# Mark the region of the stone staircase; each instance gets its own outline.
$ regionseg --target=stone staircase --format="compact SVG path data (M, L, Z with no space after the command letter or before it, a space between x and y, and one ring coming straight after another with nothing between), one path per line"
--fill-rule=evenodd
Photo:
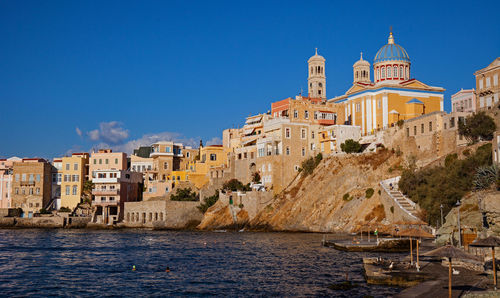
M408 216L414 220L419 220L417 215L418 211L418 206L412 201L401 193L398 188L398 184L400 176L381 181L380 184L384 190L396 203Z

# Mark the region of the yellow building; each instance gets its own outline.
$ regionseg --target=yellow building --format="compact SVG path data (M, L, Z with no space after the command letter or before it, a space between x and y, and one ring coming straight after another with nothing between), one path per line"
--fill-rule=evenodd
M209 180L209 172L211 168L220 167L218 166L226 165L228 161L228 148L224 147L221 145L211 145L204 147L200 147L199 151L199 160L191 161L188 165L188 180L192 183L198 188L200 188L206 184Z
M82 198L84 184L88 177L89 157L89 153L73 153L71 157L62 157L62 163L61 200L61 207L66 207L73 210L81 201L81 196Z
M334 98L328 101L338 105L339 109L343 109L345 113L338 113L339 119L338 123L360 126L362 135L372 134L374 131L394 126L398 120L407 120L436 111L443 111L443 88L430 86L411 77L410 66L410 59L405 49L395 43L394 38L391 31L387 43L376 54L373 65L374 81L370 80L370 63L362 58L353 65L353 85L344 95Z

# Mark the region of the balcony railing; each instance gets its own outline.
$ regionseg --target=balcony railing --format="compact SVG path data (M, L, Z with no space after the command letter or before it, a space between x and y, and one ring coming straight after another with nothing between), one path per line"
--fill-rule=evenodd
M119 193L119 189L110 190L106 189L107 190L101 189L93 189L92 192L93 195L118 195Z
M21 181L20 184L22 186L33 186L35 185L35 181Z

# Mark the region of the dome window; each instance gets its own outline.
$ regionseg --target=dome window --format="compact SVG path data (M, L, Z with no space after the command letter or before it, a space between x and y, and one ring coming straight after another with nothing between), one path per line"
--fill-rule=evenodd
M394 68L394 78L398 78L398 68L396 65Z
M387 69L387 78L391 78L392 77L391 74L391 68L392 70L391 66L388 66Z
M400 78L403 79L403 66L400 66Z
M381 70L381 79L385 79L385 67L382 67Z

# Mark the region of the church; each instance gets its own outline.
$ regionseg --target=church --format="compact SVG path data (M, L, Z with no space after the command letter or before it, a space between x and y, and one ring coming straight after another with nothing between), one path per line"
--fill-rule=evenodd
M353 84L344 95L327 100L327 105L335 108L336 124L343 124L360 126L362 135L371 134L375 131L393 126L400 120L406 120L436 111L444 111L443 98L445 89L428 85L416 79L411 77L411 62L408 54L403 47L395 43L394 37L391 31L388 38L388 42L375 55L372 68L369 62L363 59L362 52L360 58L353 66ZM308 60L308 97L326 99L325 59L317 53ZM373 82L370 76L373 70Z

